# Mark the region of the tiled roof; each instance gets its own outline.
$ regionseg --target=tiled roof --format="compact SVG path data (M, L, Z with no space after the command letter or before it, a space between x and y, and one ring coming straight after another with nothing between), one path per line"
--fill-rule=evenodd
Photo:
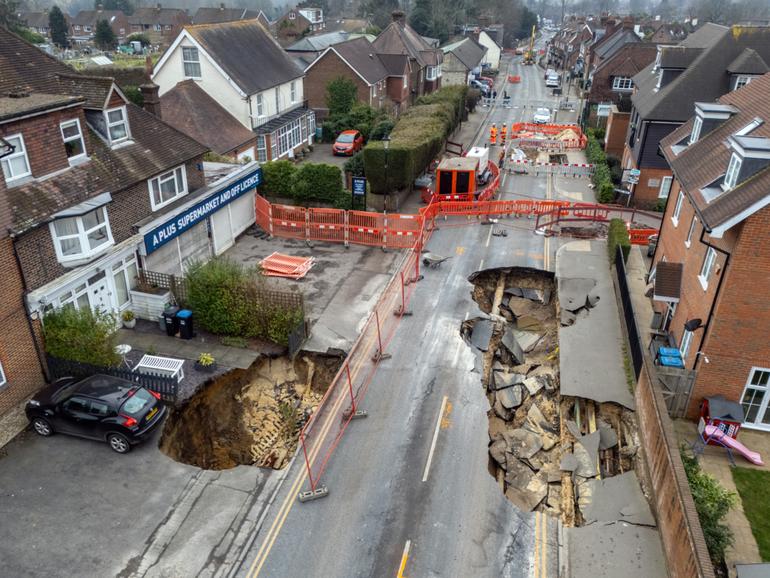
M360 75L371 85L387 77L388 73L385 67L374 52L374 48L370 42L364 38L356 38L332 46L330 49L336 52Z
M427 53L439 51L433 48L415 31L407 24L396 22L391 22L378 36L373 43L378 53L383 54L406 54L418 62L421 67L433 64L426 59Z
M657 46L644 42L625 44L611 57L601 62L595 71L590 91L590 98L592 102L614 101L619 97L619 93L611 91L612 83L611 78L617 76L632 77L649 64L654 61L657 53ZM607 84L600 81L604 78L608 79Z
M404 74L404 70L407 68L408 62L408 56L403 54L379 54L379 59L385 67L389 76L400 76Z
M681 284L683 269L683 263L679 262L675 262L659 261L656 267L654 286L653 298L662 298L665 300L680 300Z
M735 74L764 74L770 70L766 61L752 48L746 48L727 68L728 72Z
M190 79L179 83L161 97L161 107L164 121L219 154L224 154L255 138L254 133L245 127L233 116L197 85L195 81Z
M708 202L700 190L725 175L731 154L730 149L723 143L757 117L765 121L749 134L753 137L770 137L770 99L766 97L770 92L770 74L766 74L738 90L729 93L719 98L720 103L734 106L739 112L675 155L672 146L685 140L692 130L692 121L688 121L661 141L661 147L678 181L698 211L705 226L710 230L737 216L770 193L770 167L765 168L730 191L722 193Z
M595 47L594 54L599 58L603 60L611 57L621 49L625 45L629 43L641 43L639 37L630 29L621 28L604 40L600 45Z
M192 21L196 24L210 24L253 19L258 18L260 11L238 8L206 7L199 7L194 16Z
M286 51L296 51L307 52L312 51L321 52L330 46L344 42L350 39L349 33L342 31L334 31L316 35L307 36L285 48Z
M51 94L55 94L60 92L57 74L75 74L74 70L31 44L23 41L19 37L0 26L0 95L23 88L33 88L37 91Z
M441 48L445 55L450 52L469 70L476 68L481 62L487 50L485 47L480 46L477 42L470 38L466 37L461 40L446 45Z
M303 76L303 72L292 60L263 26L254 20L190 26L184 28L204 49L243 91L249 95L277 86Z
M66 95L55 95L39 93L31 93L22 97L9 97L4 95L0 95L0 122L23 115L27 115L48 110L67 106L80 105L84 100L83 98Z
M177 8L166 8L148 7L146 8L137 8L132 15L127 16L127 19L130 24L141 25L152 25L157 24L164 25L175 25L181 22L189 22L190 20L185 9Z
M632 99L639 114L643 119L652 120L682 122L691 116L694 100L714 100L729 90L730 76L726 68L747 48L753 48L765 61L770 61L770 28L725 27L708 23L686 38L679 46L686 49L680 52L678 48L673 51L667 51L671 66L681 65L699 48L699 53L686 67L684 71L660 89L656 90L657 74L652 73L653 63L634 77L637 90Z
M110 22L115 18L124 16L124 12L117 10L104 10L100 11L94 10L81 10L76 16L71 18L70 24L75 25L95 25L98 21L103 20Z
M49 28L49 16L48 12L20 12L19 17L28 27L39 28ZM66 21L69 22L69 16L65 12L64 16Z
M110 77L87 76L72 73L57 75L60 90L67 94L74 94L83 96L86 100L84 106L86 108L99 109L103 109L107 102L108 97L114 85L114 80Z

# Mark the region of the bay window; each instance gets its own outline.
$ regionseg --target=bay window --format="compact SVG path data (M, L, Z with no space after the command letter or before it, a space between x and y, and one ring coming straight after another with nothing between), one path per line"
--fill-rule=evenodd
M152 209L154 211L172 202L183 195L187 194L187 187L185 169L183 165L172 170L162 174L150 180L149 185Z
M80 216L56 219L51 224L51 231L58 260L62 263L66 263L89 258L99 253L114 243L110 229L108 216L105 207L101 207Z

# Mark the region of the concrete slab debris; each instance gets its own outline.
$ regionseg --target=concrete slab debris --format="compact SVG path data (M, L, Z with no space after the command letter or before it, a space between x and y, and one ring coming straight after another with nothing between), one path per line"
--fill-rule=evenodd
M567 545L567 555L570 562L570 577L575 578L616 578L620 576L654 578L662 578L668 575L665 567L659 532L652 528L636 526L621 522L606 524L594 524L587 526L566 529Z
M506 452L508 445L506 441L502 438L493 442L489 447L489 453L493 460L499 464L503 469L506 469Z
M524 362L524 354L522 349L515 337L513 331L509 327L503 335L502 342L513 358L514 366Z
M598 422L598 429L600 433L600 439L599 450L606 450L617 445L618 441L618 438L617 434L612 426L603 422Z
M573 453L564 453L560 461L559 468L563 471L567 471L574 472L577 468L579 464L577 459Z
M473 330L471 336L471 342L473 346L480 350L485 352L489 349L489 345L494 329L494 324L491 320L483 319L477 319L473 327Z
M546 384L544 379L540 376L532 376L525 378L523 383L526 388L531 396L536 395L540 390L544 388Z
M574 324L577 318L576 314L565 309L560 311L560 324L565 327L570 326Z
M516 325L518 329L525 331L537 332L541 332L544 330L542 322L536 317L531 315L523 315L516 318Z
M558 285L559 303L560 307L568 311L575 312L582 308L587 307L589 303L588 294L593 290L596 285L596 280L591 278L566 278L564 279L559 279Z
M578 461L578 466L574 473L585 478L591 478L598 475L598 460L599 432L598 430L588 435L584 436L578 439L578 443L574 447L574 454Z
M496 415L502 419L506 421L510 421L513 417L513 411L506 408L502 405L501 401L498 397L493 404L493 410Z
M522 404L523 398L523 388L520 384L516 386L499 390L496 393L496 397L506 409L513 409L518 407Z
M521 489L526 488L530 481L534 476L534 472L511 453L507 453L505 482L509 485Z
M636 473L632 471L608 478L588 480L587 483L591 488L589 492L592 498L589 503L582 510L585 523L625 521L629 523L646 526L655 526L655 520L648 503L642 492Z
M502 438L502 433L508 429L508 425L505 421L494 415L490 415L488 419L489 419L489 434L490 440L497 440Z
M492 378L492 388L497 391L512 387L515 385L523 383L525 379L524 375L517 373L511 373L504 371L494 371Z
M514 335L517 341L525 353L532 351L544 336L540 333L532 331L524 331L519 329L514 331Z
M508 452L518 458L523 458L528 459L533 457L543 446L542 439L535 433L521 428L504 433L503 436L508 445Z
M538 433L543 432L553 432L551 425L545 417L539 407L534 403L532 403L528 410L526 421L526 427L529 429Z

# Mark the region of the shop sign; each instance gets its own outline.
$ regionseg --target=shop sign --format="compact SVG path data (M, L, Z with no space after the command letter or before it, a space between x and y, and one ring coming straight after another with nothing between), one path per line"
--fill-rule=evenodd
M262 180L262 171L261 167L256 167L246 175L217 192L211 194L168 220L144 235L144 242L147 256L173 239L181 235L216 212L261 184Z

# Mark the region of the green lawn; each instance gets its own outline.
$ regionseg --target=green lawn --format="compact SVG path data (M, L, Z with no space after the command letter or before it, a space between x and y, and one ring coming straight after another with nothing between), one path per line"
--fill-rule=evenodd
M733 477L742 501L744 511L750 523L754 537L757 541L761 557L766 562L770 561L770 493L768 489L770 485L770 472L746 468L737 467L732 469Z

